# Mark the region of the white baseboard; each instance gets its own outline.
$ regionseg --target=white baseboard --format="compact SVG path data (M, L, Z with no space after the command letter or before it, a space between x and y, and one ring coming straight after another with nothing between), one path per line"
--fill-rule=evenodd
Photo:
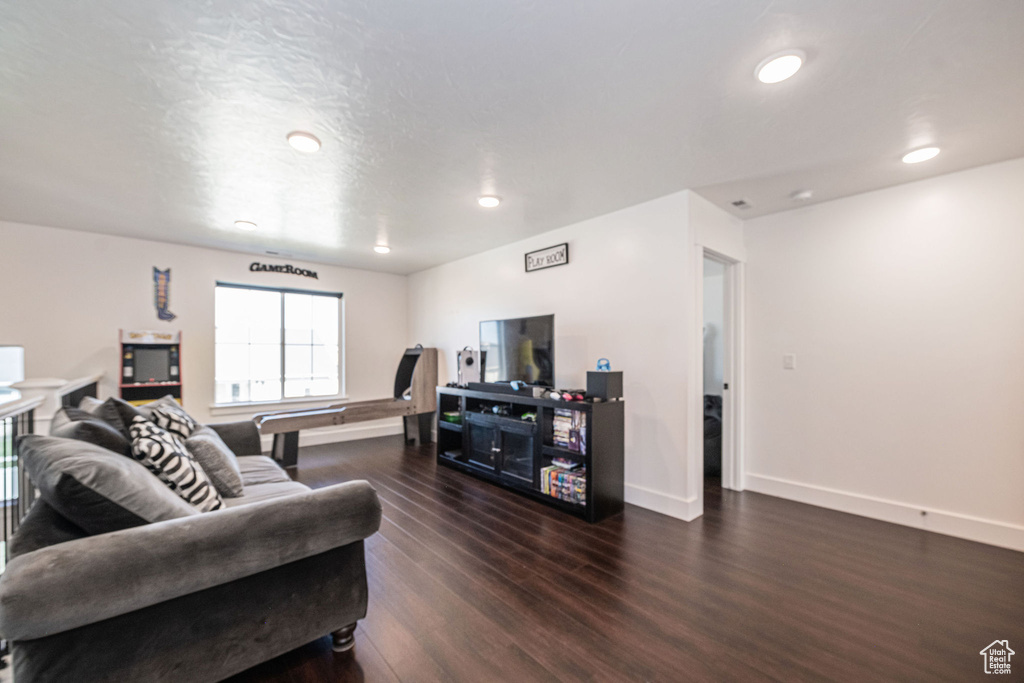
M1017 525L867 496L748 472L745 476L747 490L875 519L1020 551L1024 551L1024 526Z
M357 424L306 430L300 431L299 446L301 447L396 435L403 433L403 425L401 421L394 422L390 421L377 424ZM271 450L273 435L262 435L261 439L263 450L267 451Z
M688 499L657 491L638 485L626 483L624 487L624 494L625 502L672 517L686 521L691 521L703 513L701 500L695 498Z

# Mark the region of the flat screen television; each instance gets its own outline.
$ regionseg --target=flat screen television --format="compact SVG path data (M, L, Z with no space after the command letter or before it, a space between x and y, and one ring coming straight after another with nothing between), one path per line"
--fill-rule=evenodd
M490 383L520 381L533 385L554 386L554 315L541 316L480 322L480 345L482 364L482 381Z

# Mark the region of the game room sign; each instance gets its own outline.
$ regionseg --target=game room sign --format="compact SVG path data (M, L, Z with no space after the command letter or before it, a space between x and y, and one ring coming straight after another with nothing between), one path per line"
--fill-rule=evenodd
M569 246L567 242L559 245L539 250L525 254L525 268L526 272L530 272L542 269L569 264Z
M292 274L318 279L318 274L314 271L300 268L290 265L276 265L264 264L257 262L253 262L248 269L253 272L275 272L288 274Z

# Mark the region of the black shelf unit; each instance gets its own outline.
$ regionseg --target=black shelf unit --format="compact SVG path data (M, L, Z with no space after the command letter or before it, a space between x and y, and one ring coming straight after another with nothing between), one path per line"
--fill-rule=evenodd
M624 444L624 405L622 401L597 402L561 401L523 395L444 387L437 387L437 460L439 464L467 473L539 501L594 523L620 512L623 508ZM584 504L569 502L541 492L540 472L556 457L577 460L585 469L586 490ZM584 412L587 426L582 453L553 444L555 408ZM462 419L461 425L440 419L444 412L458 412ZM535 420L523 419L525 413L535 413ZM499 405L503 414L495 414L490 409Z

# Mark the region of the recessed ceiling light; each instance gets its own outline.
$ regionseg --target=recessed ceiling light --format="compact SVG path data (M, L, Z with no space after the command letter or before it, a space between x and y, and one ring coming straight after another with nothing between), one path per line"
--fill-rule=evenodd
M813 194L813 190L796 190L790 194L790 199L796 201L806 201L812 198Z
M499 197L490 195L485 195L478 198L478 203L481 207L488 208L495 208L500 204L501 200Z
M258 226L254 222L242 220L238 220L234 222L234 226L239 229L249 231L256 230Z
M390 252L390 247L383 245L377 245L373 247L374 251L379 254L386 254Z
M769 56L760 62L755 70L755 74L759 81L768 84L778 83L791 77L800 69L805 59L805 54L798 50L789 50Z
M304 153L313 153L319 150L321 146L320 140L310 133L299 131L294 131L287 135L288 141L293 148Z
M937 147L926 147L908 153L901 158L904 163L911 164L918 163L929 160L935 157L940 153L940 149Z

